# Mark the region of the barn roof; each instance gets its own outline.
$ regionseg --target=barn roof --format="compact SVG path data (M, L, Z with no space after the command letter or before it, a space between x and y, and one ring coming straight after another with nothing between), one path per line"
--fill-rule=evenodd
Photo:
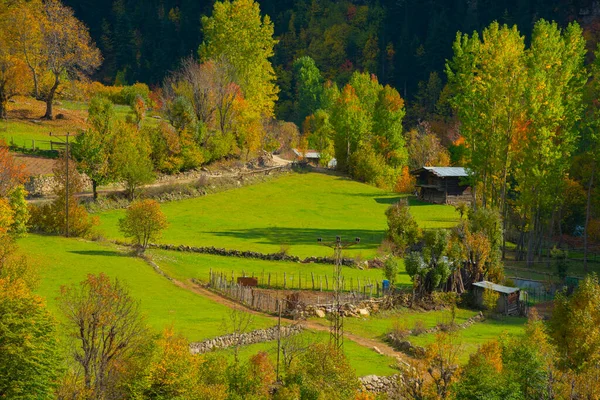
M509 287L500 285L487 281L483 281L479 282L473 283L473 285L478 287L492 289L493 291L502 293L507 294L518 292L520 289L515 287Z
M467 177L468 173L464 167L430 167L426 166L419 169L412 171L412 175L413 174L419 173L425 170L431 172L439 177Z
M308 159L320 159L320 153L314 150L308 149L304 154L298 150L296 149L292 149L296 156L302 157L303 156Z

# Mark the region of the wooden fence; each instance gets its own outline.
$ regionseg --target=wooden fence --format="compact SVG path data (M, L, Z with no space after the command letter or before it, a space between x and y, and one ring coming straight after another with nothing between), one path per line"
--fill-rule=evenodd
M334 275L316 275L312 272L298 273L277 272L273 273L263 271L256 276L252 275L248 275L243 271L237 275L234 271L228 272L218 272L211 269L209 273L209 282L215 274L231 282L237 282L237 277L252 277L257 279L259 287L269 289L298 290L309 290L322 292L333 291L334 287ZM364 296L375 297L379 297L383 295L383 290L380 281L375 281L370 278L350 278L342 277L342 292L362 293Z
M320 292L300 291L292 293L274 293L264 289L255 287L238 285L235 279L230 279L224 274L211 272L209 282L209 287L220 294L233 300L249 307L263 312L277 314L281 302L282 311L290 311L299 308L303 308L307 306L320 306L329 307L333 306L333 292ZM340 300L341 304L354 303L374 298L370 294L355 292L346 292L341 295Z

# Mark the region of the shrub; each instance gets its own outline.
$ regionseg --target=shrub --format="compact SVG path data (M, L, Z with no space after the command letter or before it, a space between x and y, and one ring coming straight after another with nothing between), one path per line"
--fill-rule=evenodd
M417 336L418 336L426 332L427 329L423 321L421 320L416 320L414 324L414 326L412 330L412 335Z
M387 238L394 243L396 250L396 254L402 256L406 251L408 247L417 243L420 236L420 230L416 221L410 213L409 207L406 202L399 202L389 207L386 211L387 221L388 225Z
M385 278L390 281L390 286L393 288L396 281L396 278L399 271L398 261L393 257L389 257L384 261L383 273Z

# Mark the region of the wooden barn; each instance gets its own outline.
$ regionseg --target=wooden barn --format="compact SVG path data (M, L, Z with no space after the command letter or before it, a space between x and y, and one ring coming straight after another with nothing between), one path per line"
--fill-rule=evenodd
M483 306L483 296L485 289L489 289L499 294L497 302L496 312L507 315L519 315L521 310L520 299L520 289L515 287L509 287L500 285L487 281L473 283L473 289L476 301L479 306Z
M456 204L460 202L470 203L472 199L470 187L465 182L468 175L464 167L424 167L410 172L416 179L417 196L420 200L438 204Z

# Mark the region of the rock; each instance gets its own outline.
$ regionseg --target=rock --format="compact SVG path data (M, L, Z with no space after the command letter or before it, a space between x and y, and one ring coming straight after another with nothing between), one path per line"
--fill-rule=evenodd
M358 310L361 317L362 316L369 316L370 314L368 310L364 308L362 308Z
M373 345L373 350L378 353L378 354L383 355L383 353L378 347L374 346Z

